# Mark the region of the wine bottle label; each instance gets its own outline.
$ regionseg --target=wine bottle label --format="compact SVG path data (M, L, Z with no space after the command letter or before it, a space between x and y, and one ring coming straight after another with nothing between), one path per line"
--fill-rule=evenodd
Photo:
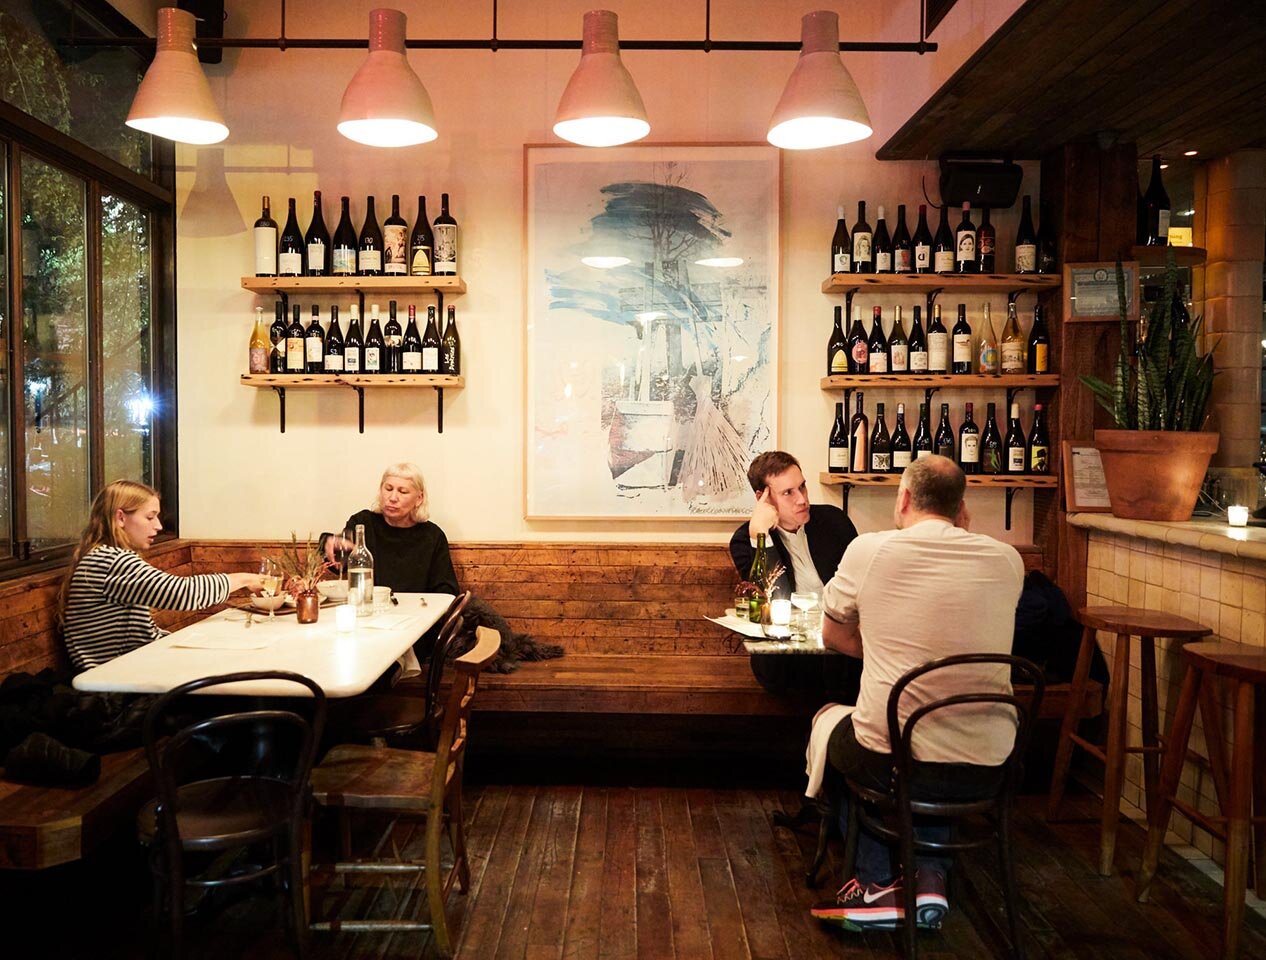
M252 346L249 350L249 373L264 373L268 372L269 351L262 347L256 347Z
M356 251L348 247L337 247L333 250L332 259L332 273L338 275L350 275L356 273Z
M901 273L911 272L912 268L912 255L910 249L894 249L893 256L893 266L894 272Z
M869 365L868 372L874 374L883 374L888 372L888 358L885 352L872 350L868 352L868 361Z
M458 351L450 346L443 346L441 349L441 372L447 375L459 375L460 371L460 360Z
M857 439L855 436L853 445L850 448L850 472L859 473L869 472L869 458L865 445L856 443Z
M909 359L908 348L907 344L892 344L890 347L890 362L891 372L896 373L907 372Z
M936 251L934 258L934 272L952 272L954 269L954 251Z
M1015 248L1015 268L1017 273L1032 272L1036 269L1036 244L1018 244Z
M997 447L985 448L981 461L981 469L984 474L997 475L1003 473L1002 458L1002 451Z
M379 250L360 250L358 253L358 268L361 272L374 271L381 271L382 267L382 252Z
M1013 446L1008 448L1007 453L1007 472L1012 473L1023 473L1025 469L1026 452L1024 447L1020 446Z
M303 270L303 257L301 252L283 252L278 255L278 270L279 274L287 276L296 276L301 274Z
M364 368L367 373L378 372L380 369L380 349L376 347L366 347L364 350Z
M255 274L261 276L274 276L277 272L277 231L275 227L256 227L254 231L255 261Z
M301 338L287 338L286 361L287 372L305 372L305 341Z
M853 245L852 256L855 264L868 263L872 260L872 234L866 233L855 233L853 237Z
M435 271L441 273L455 273L457 260L457 226L453 224L435 224L434 229L434 262Z
M1158 215L1157 239L1162 244L1167 244L1169 228L1171 219L1171 211L1167 209L1159 209Z
M1043 374L1049 371L1048 345L1041 343L1033 345L1034 372Z
M929 367L929 353L925 350L914 350L909 353L909 370L914 373L927 372Z
M956 259L960 262L974 262L976 258L976 232L963 230L957 233L956 250Z
M1045 474L1049 472L1049 449L1044 445L1034 445L1029 448L1028 465L1029 471L1036 474Z
M306 344L306 360L310 363L321 363L323 358L323 339L316 337L308 337L305 342Z
M326 372L343 372L344 368L344 358L342 354L327 354L324 359L324 368Z
M439 350L435 347L424 347L421 352L421 367L424 372L435 373L439 372Z
M919 244L914 247L914 259L915 269L921 271L927 271L931 266L931 246L927 244Z
M979 463L979 436L975 434L963 434L960 441L961 453L961 461L964 463Z
M402 367L405 372L420 372L422 369L422 355L420 351L404 351L402 358Z
M982 340L979 349L979 373L993 374L998 372L998 350L996 344L987 340Z
M922 450L918 448L914 448L911 455L912 461L917 461L922 456L930 456L933 452L929 450Z
M896 469L903 469L911 464L912 460L912 451L906 450L894 450L892 453L892 467Z
M829 448L829 469L839 471L846 470L848 466L848 456L849 452L847 447L837 447L833 446Z
M324 271L325 267L325 243L321 241L307 243L307 250L309 269L311 271L317 270Z
M1024 373L1024 357L1023 344L1018 341L1004 341L1001 345L1000 353L1001 357L1001 368L1003 373Z
M954 459L954 446L952 442L948 443L938 443L936 447L936 454L950 459Z
M978 234L978 242L979 252L982 258L993 255L995 251L996 237L989 234Z
M848 354L845 349L839 348L832 353L829 367L831 374L844 374L848 372Z
M953 337L953 361L955 364L964 363L970 365L972 359L971 340L970 334L955 334Z
M863 341L858 341L852 347L852 358L855 364L859 367L866 366L868 362L868 344Z
M432 252L430 246L415 246L412 252L411 275L416 276L430 276L432 272L431 256Z
M886 452L873 452L871 456L871 472L884 473L891 471L892 461L892 457L890 453Z
M947 369L948 335L944 333L930 333L928 337L928 371L934 373L944 373Z
M844 251L840 251L833 254L833 272L837 273L848 272L851 270L851 257L849 253Z
M394 348L399 348L402 346L403 340L402 334L387 334L384 338L386 347L389 349Z
M875 256L876 272L892 272L893 268L893 256L891 252L877 252Z
M386 224L383 229L385 262L384 272L389 275L404 275L408 272L407 251L407 229L404 225L392 224Z
M356 373L360 371L361 350L357 347L345 347L345 353L343 359L343 368L345 372L352 373Z

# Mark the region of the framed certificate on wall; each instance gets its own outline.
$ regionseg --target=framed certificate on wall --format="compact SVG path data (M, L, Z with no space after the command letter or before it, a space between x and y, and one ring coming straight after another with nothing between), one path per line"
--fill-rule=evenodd
M1062 457L1066 510L1070 512L1111 512L1111 506L1099 451L1090 441L1062 441Z
M1064 288L1068 300L1065 322L1110 322L1119 320L1119 300L1116 262L1099 262L1095 263L1069 263L1064 266ZM1139 265L1137 261L1121 262L1126 298L1127 320L1133 322L1139 319Z

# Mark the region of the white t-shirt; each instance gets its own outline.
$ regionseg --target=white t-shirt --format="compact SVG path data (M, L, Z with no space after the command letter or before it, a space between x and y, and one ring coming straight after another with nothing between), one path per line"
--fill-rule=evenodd
M904 529L859 535L848 547L836 573L824 589L823 609L838 622L859 622L864 654L859 696L853 722L859 744L875 752L890 752L887 730L887 702L892 685L906 672L932 659L963 653L1011 653L1015 615L1024 577L1023 563L1015 548L987 536L962 530L943 520L930 519ZM995 766L1006 760L1015 739L1014 709L1001 704L955 706L936 711L918 722L913 743L915 758L930 762L953 762ZM1009 668L989 664L954 667L908 686L899 710L900 722L922 704L963 692L1011 692Z

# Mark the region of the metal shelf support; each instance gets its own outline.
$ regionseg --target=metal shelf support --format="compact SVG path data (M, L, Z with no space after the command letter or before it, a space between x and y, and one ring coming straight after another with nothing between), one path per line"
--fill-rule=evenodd
M279 409L280 433L284 434L286 431L286 391L285 387L273 386L272 388L277 394L279 398Z
M356 392L358 396L358 433L364 434L364 388L361 386L354 386L353 388Z
M435 388L437 395L437 432L442 435L443 432L444 388L436 386Z
M1005 496L1004 528L1009 531L1012 526L1012 506L1014 497L1020 488L1014 487L1009 487L1004 490Z

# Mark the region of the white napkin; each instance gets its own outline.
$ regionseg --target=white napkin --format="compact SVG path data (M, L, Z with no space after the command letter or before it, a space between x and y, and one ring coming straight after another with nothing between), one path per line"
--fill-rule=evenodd
M251 650L264 649L272 646L273 641L261 631L249 629L239 622L201 623L195 632L172 638L171 646L176 648L220 650Z
M764 639L764 634L759 624L754 624L746 620L742 620L728 613L720 617L704 617L707 619L743 636L754 639Z
M825 771L828 760L827 752L830 735L837 725L856 709L853 705L829 704L820 710L813 720L809 741L806 751L806 772L808 779L805 795L810 798L817 797L821 791Z
M356 627L360 629L394 630L408 623L415 616L407 614L377 614L367 619L358 621Z

